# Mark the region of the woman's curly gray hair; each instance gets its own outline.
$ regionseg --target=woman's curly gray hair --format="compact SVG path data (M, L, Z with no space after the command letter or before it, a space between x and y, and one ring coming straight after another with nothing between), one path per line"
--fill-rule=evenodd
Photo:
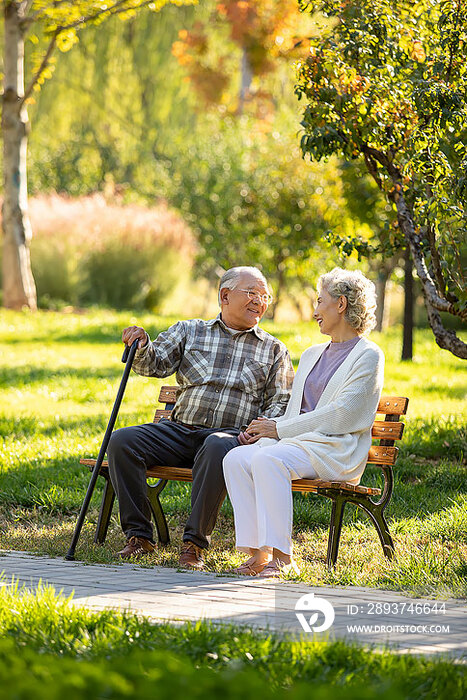
M364 335L370 332L376 325L376 292L375 285L358 270L352 271L336 267L328 273L322 275L318 281L318 289L325 289L334 299L338 299L342 295L346 297L348 302L345 317L350 326L360 335Z

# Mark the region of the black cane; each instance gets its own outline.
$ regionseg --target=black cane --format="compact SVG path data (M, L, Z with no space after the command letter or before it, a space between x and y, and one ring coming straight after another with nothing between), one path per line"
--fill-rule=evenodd
M136 339L130 347L126 346L125 347L121 361L126 363L125 367L117 395L96 462L92 472L86 495L84 499L76 525L71 544L65 559L69 561L74 561L74 556L76 547L96 483L99 473L107 448L116 420L123 397L135 354L140 340Z

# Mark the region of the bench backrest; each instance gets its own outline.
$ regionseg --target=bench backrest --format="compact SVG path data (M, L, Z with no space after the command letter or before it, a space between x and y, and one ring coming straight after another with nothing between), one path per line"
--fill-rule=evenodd
M405 397L382 396L378 405L377 414L384 414L384 420L375 420L372 429L372 439L380 441L369 449L368 463L383 466L393 466L396 460L398 451L394 441L402 439L405 424L399 420L400 416L406 414L409 400ZM170 419L179 387L175 386L162 386L159 397L159 403L165 404L165 409L157 409L154 416L154 422L158 422L162 417Z

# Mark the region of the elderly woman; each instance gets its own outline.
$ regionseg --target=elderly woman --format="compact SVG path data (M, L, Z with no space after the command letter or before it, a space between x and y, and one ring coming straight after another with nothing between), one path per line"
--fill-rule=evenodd
M246 431L250 437L250 444L235 448L226 455L223 461L225 480L234 511L237 549L252 555L234 573L271 578L287 572L299 573L292 556L292 524L293 512L291 480L303 478L314 478L358 484L365 467L371 442L371 432L383 384L384 355L378 346L364 337L375 325L375 287L362 273L336 268L319 278L317 306L314 315L322 333L331 337L331 341L310 347L301 356L287 410L283 416L274 420L261 417L251 422Z

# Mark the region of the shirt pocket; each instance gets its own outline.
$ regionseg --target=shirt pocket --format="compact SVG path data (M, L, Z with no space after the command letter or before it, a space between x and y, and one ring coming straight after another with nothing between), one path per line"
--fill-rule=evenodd
M258 399L262 398L266 381L267 371L265 365L255 360L247 359L244 362L240 378L240 383L244 391Z
M206 350L205 348L197 346L193 346L185 350L182 361L181 361L177 375L180 379L186 383L195 384L203 383L212 373L214 360L212 351Z

